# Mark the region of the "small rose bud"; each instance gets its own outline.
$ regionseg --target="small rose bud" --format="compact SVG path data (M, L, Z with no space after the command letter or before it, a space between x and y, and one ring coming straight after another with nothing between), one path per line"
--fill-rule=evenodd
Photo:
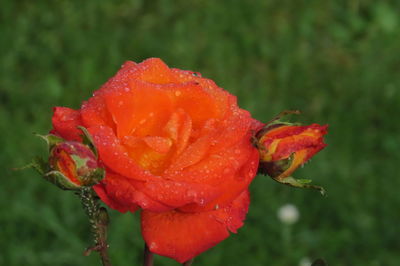
M323 137L327 132L327 125L321 126L317 124L313 124L308 126L301 126L279 122L276 119L269 123L254 136L253 143L257 148L260 154L259 173L268 175L278 182L295 187L304 188L312 188L320 191L323 196L326 192L322 187L309 184L312 181L308 179L294 179L291 175L299 166L303 166L310 158L326 146L323 141Z
M301 126L282 124L274 124L266 127L257 133L257 145L260 155L260 172L267 174L275 179L282 179L291 175L297 168L305 163L315 154L327 145L323 142L323 137L327 132L327 125L321 126L317 124L313 124L308 126Z
M100 168L95 155L91 149L86 145L75 141L66 141L62 142L58 142L50 148L49 164L53 171L51 171L45 175L46 179L64 189L77 189L83 186L91 186L98 183L104 176L104 169Z

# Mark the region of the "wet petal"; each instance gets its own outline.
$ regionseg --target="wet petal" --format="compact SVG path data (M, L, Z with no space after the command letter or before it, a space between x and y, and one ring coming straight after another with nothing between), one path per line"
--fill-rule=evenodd
M144 141L150 148L159 153L164 153L162 154L168 153L173 143L172 143L171 139L163 137L157 136L147 136L143 138Z
M172 207L163 204L159 202L154 200L139 190L136 189L135 185L135 181L127 179L117 174L109 172L106 177L101 184L95 187L95 189L100 198L109 206L112 208L122 212L126 212L128 210L134 212L138 207L145 209L158 212L163 211L168 211L172 209Z
M153 135L158 135L160 127L166 123L172 111L172 103L166 92L153 85L137 81L132 81L129 85L129 91L121 90L108 93L105 99L107 107L116 125L118 138L130 135L140 136Z
M240 165L240 168L236 170L231 167L227 166L223 172L226 174L219 177L215 177L214 181L214 186L218 188L218 197L204 205L193 204L189 204L178 209L185 212L195 212L215 209L217 207L222 208L230 204L231 201L237 197L245 190L246 190L256 175L258 167L258 163L259 157L257 150L252 150L248 158L244 163Z
M113 121L110 113L108 112L104 98L100 96L94 96L87 101L82 104L81 108L81 112L82 120L86 128L94 126L104 125L108 126L114 130L116 127L114 121Z
M183 181L179 181L167 180L163 178L159 178L158 180L152 180L144 182L136 182L135 187L153 199L165 205L175 208L181 207L188 204L194 203L201 206L215 199L219 194L219 188L206 184L195 184Z
M174 211L159 213L147 211L142 211L142 234L146 243L151 251L157 254L170 257L182 263L190 259L212 247L229 236L229 231L234 232L243 225L243 221L248 210L249 200L248 192L245 191L227 207L212 211L195 213L183 213L178 211Z
M138 180L150 180L156 178L148 171L146 171L139 167L135 161L129 157L125 147L121 145L120 141L116 137L112 129L108 127L104 126L97 126L88 128L88 130L92 136L99 154L99 158L103 161L105 165L115 172L116 172L126 177L131 178Z
M69 108L63 107L56 107L53 109L54 113L52 118L52 122L54 130L58 135L67 140L71 140L80 141L81 139L80 135L82 135L82 131L76 127L82 125L82 121L81 119L80 112Z

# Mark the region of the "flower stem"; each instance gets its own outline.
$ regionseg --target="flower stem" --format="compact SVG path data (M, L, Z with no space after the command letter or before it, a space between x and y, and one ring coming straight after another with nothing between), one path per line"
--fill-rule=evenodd
M112 266L108 255L107 232L107 228L109 221L107 210L99 205L98 199L95 194L92 188L86 187L82 187L79 193L79 196L81 200L82 205L89 219L90 227L94 240L94 246L87 248L83 255L87 256L93 251L97 251L100 255L103 266Z
M190 259L192 260L189 260L183 263L182 265L185 266L191 266L194 260L195 259Z
M147 245L145 243L144 251L144 255L143 266L153 266L154 255L153 254L149 249Z

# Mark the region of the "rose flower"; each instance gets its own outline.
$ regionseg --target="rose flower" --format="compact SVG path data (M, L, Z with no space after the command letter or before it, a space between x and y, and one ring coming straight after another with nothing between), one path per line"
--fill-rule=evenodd
M170 257L180 262L186 261L217 244L241 227L248 209L249 201L248 186L256 174L259 160L259 152L251 145L251 133L260 129L261 123L251 118L250 114L237 106L235 97L217 86L213 81L202 77L197 73L170 68L159 59L152 58L138 64L129 61L124 64L119 72L107 82L78 110L60 107L55 108L53 118L53 133L69 140L81 141L79 126L85 127L90 133L98 150L100 163L106 168L106 177L94 188L100 198L109 206L121 212L141 210L141 221L143 237L150 250L155 253Z
M317 124L313 124L308 126L300 126L281 124L273 124L275 125L267 126L258 132L257 136L258 142L256 145L260 153L260 171L269 175L278 181L290 176L297 168L307 162L309 159L326 146L326 145L323 141L323 137L327 132L327 125L321 126Z

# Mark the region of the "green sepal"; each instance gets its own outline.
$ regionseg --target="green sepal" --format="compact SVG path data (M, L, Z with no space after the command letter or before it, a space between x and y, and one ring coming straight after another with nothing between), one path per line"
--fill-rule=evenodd
M66 141L62 138L52 134L45 135L35 134L37 136L45 140L48 145L49 150L50 150L57 144L61 142L62 142Z
M300 123L293 123L279 120L285 116L292 114L300 115L302 113L298 110L286 110L281 112L272 119L266 123L265 122L264 127L254 134L251 141L253 145L254 146L259 149L263 149L264 147L258 143L259 139L265 134L269 131L275 128L283 126L299 126L302 124Z
M293 187L302 188L308 188L318 190L324 197L326 194L326 192L324 188L320 186L313 185L309 184L313 181L309 179L296 179L291 176L287 177L278 179L272 178L276 181L280 183L288 185Z
M50 169L48 165L44 160L44 159L38 156L33 158L32 162L24 166L16 168L13 169L16 170L23 170L28 168L32 168L37 171L40 175L43 175L49 171Z
M77 128L78 128L84 133L81 135L83 140L83 144L87 145L92 151L96 157L97 160L98 156L98 152L97 149L94 144L93 138L92 137L86 128L82 126L78 126Z
M81 187L78 185L72 182L65 176L60 172L58 171L51 171L47 173L42 176L48 181L55 185L64 190L79 190Z
M35 169L39 174L43 175L50 170L48 163L41 157L40 158L39 156L34 158L31 164L32 165L31 167Z
M281 122L280 119L285 116L292 114L300 115L301 113L301 111L297 110L286 110L281 112L273 118L273 119L266 123L267 126L278 123L289 124L289 125L293 123L289 123Z
M260 161L258 169L258 173L260 174L267 175L273 178L275 178L279 176L287 170L291 165L294 157L292 153L288 158L276 161L269 162L265 162L261 160Z
M298 182L302 184L308 184L312 182L312 180L310 179L297 179Z

